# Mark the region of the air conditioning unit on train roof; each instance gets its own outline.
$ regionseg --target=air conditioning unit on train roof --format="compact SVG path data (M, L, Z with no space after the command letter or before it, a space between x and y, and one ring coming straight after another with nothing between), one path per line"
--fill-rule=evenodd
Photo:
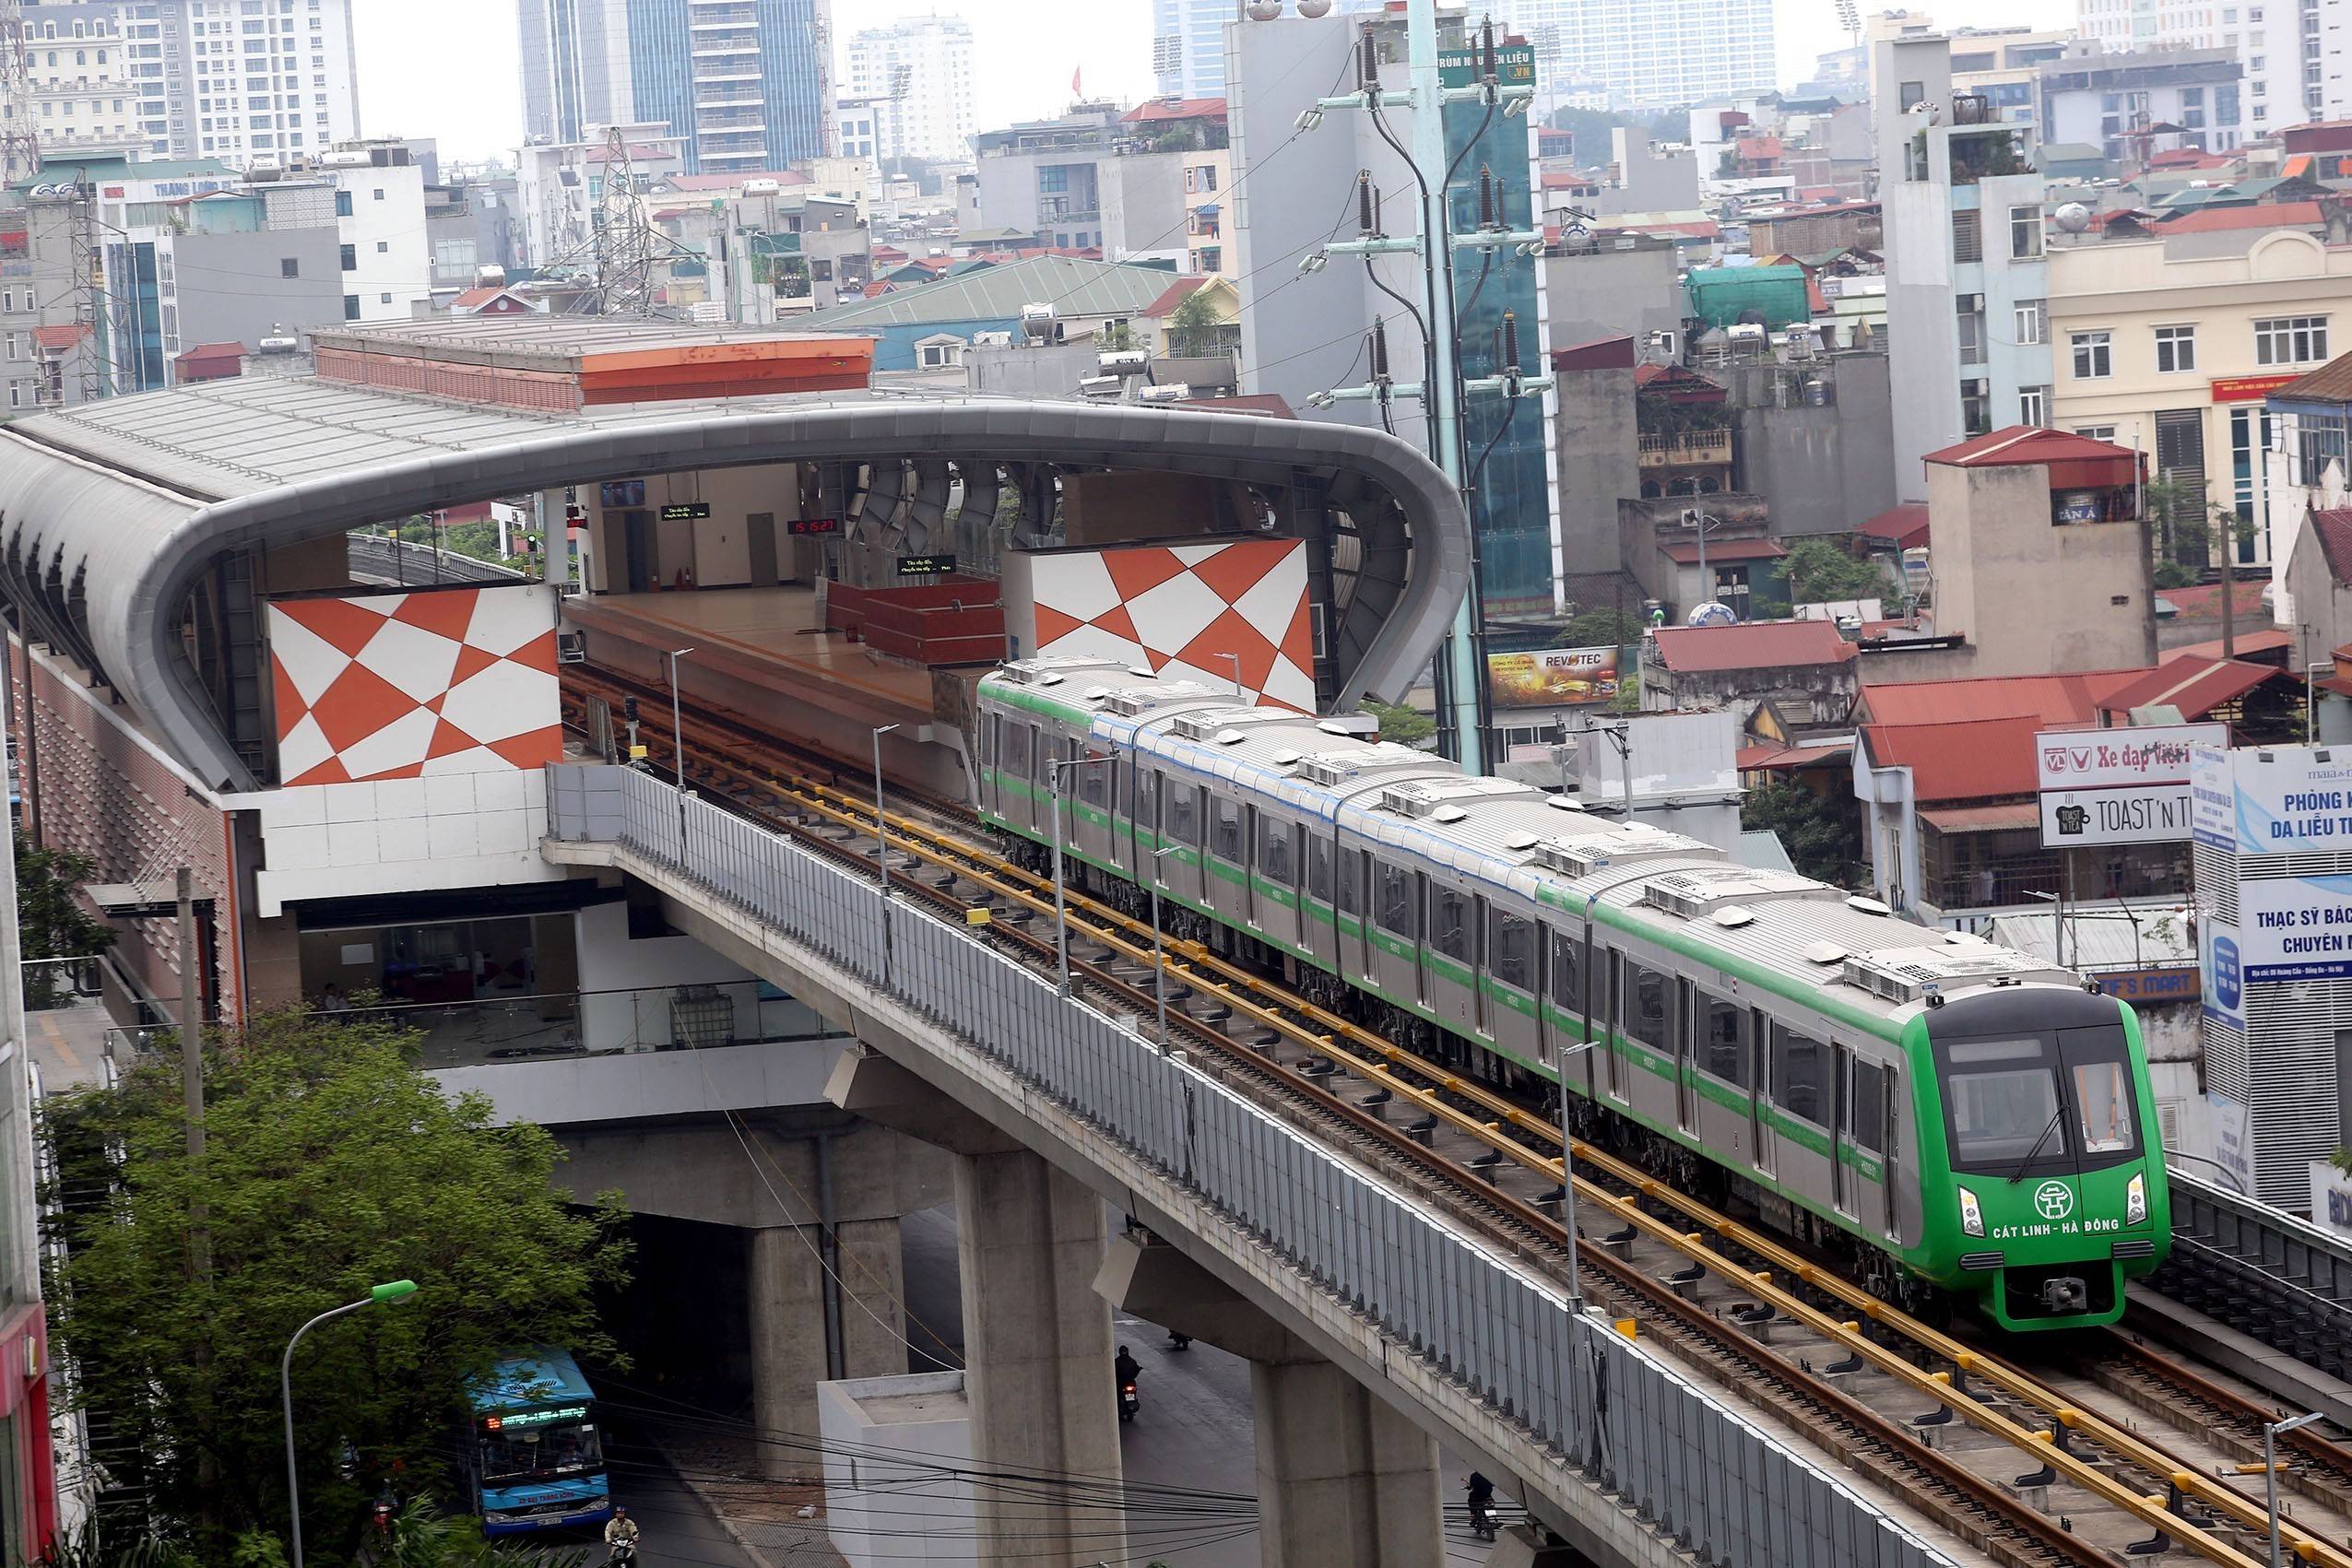
M1621 866L1652 859L1693 857L1720 858L1720 852L1708 843L1671 832L1653 831L1637 833L1623 831L1572 840L1546 839L1535 845L1528 857L1531 865L1572 878L1588 876L1606 866Z
M1842 981L1899 1005L1921 1000L1931 989L1941 991L2050 973L2051 966L2021 953L1988 945L1982 948L1923 947L1877 949L1864 954L1849 954L1843 959Z
M1725 864L1720 866L1682 868L1659 874L1645 885L1643 900L1650 905L1688 919L1699 919L1719 906L1732 904L1751 905L1787 899L1833 901L1842 896L1838 890L1794 873Z

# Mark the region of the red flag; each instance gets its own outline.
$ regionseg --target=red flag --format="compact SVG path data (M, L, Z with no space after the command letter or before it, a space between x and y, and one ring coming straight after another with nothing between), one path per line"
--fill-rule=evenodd
M1073 70L1073 75L1071 90L1074 98L1082 98L1082 90L1081 80L1082 70L1082 66Z

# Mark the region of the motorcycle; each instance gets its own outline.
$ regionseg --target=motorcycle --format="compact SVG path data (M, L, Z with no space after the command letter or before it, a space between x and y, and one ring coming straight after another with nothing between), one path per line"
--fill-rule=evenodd
M1471 1533L1476 1539L1492 1542L1497 1539L1497 1516L1491 1503L1472 1501L1469 1505L1470 1527Z
M1118 1391L1117 1405L1119 1421L1123 1423L1132 1421L1140 1407L1136 1384L1131 1381L1121 1382Z
M607 1560L606 1568L633 1568L639 1559L634 1542L622 1541L614 1544Z

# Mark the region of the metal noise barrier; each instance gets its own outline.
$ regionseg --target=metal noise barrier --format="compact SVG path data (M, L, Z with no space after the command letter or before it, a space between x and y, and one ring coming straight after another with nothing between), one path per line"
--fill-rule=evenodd
M876 884L633 768L560 764L549 767L550 835L559 841L615 843L740 910L918 1011L1212 1205L1228 1222L1274 1249L1323 1290L1614 1494L1637 1517L1705 1562L1726 1568L1922 1568L1952 1562L1802 1457L1780 1446L1601 1322L1571 1317L1565 1298L1363 1175L1239 1096L967 934L901 901L882 901Z

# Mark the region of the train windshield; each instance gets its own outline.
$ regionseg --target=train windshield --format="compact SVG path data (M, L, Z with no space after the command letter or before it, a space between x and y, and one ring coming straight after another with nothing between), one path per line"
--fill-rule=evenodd
M1953 1170L1966 1173L2028 1176L2085 1172L2126 1162L2139 1150L2139 1125L2124 1036L2120 1027L2056 1030L2037 1034L1937 1041L1935 1046L1943 1082Z

